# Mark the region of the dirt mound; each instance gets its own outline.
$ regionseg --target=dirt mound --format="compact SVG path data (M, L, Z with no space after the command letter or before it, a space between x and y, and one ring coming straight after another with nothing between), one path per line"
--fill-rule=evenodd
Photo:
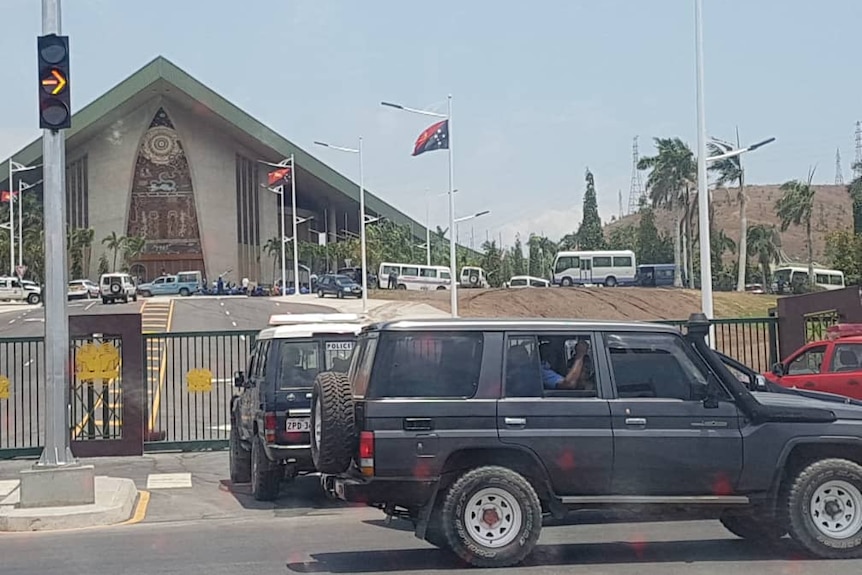
M666 319L685 319L692 313L701 310L701 293L695 290L644 288L578 288L459 290L459 315L466 317L526 317L645 320ZM775 305L775 299L769 296L741 293L715 293L715 317L764 317L767 313L767 309ZM374 298L402 300L427 303L449 312L449 292L380 291L373 294Z

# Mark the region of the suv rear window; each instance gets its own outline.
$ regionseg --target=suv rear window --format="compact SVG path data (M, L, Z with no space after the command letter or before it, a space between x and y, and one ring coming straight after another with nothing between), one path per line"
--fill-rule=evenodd
M477 389L480 371L484 338L481 332L384 332L380 336L367 393L367 398L402 397L450 398L472 397Z
M320 371L331 370L341 372L346 372L349 366L350 359L354 345L354 341L341 339L302 341L281 340L279 351L279 363L278 386L280 390L312 387L315 378ZM323 354L321 361L321 350Z

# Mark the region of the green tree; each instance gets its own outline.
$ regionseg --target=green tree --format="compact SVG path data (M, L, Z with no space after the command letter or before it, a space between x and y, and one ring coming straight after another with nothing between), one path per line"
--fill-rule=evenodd
M655 224L655 212L653 208L648 206L643 206L640 211L640 219L637 229L637 234L635 244L637 261L644 264L674 263L674 254L673 241L665 235L660 234Z
M737 185L737 200L739 205L740 238L738 246L738 272L736 284L736 291L744 292L746 280L745 275L748 260L747 249L747 232L748 228L747 217L747 197L744 184L744 172L741 161L741 155L717 160L710 164L709 170L717 174L716 185L723 186L733 183ZM709 142L710 155L719 155L727 152L732 146L725 144L718 144ZM711 217L710 221L715 220Z
M108 258L106 253L101 253L98 263L98 272L99 276L100 276L109 272L109 263Z
M826 236L826 255L830 262L831 267L842 271L845 275L847 284L858 284L862 275L862 235L854 233L850 230L835 230Z
M862 176L858 176L853 179L848 187L848 193L850 194L853 204L853 212L854 234L862 234ZM862 162L853 163L853 169L862 172Z
M520 275L525 275L526 271L524 257L520 235L516 235L515 242L510 251L512 260L511 265L511 273L513 276Z
M489 284L493 287L500 287L503 281L507 281L508 278L503 279L502 274L502 265L503 255L501 249L497 246L495 241L491 240L483 243L481 247L483 253L480 264L485 271L488 279Z
M263 246L263 250L272 260L272 275L274 283L275 283L276 278L280 279L280 275L278 275L277 271L280 265L282 244L281 238L277 236L268 239Z
M615 250L633 250L637 254L639 250L638 245L638 226L629 224L615 227L609 234L607 242L608 249Z
M141 255L146 245L146 238L139 236L129 236L125 238L123 246L123 265L124 271L128 271L134 261L136 261Z
M109 250L113 253L112 265L111 270L113 272L117 271L117 259L119 254L123 248L126 240L125 236L118 235L115 231L112 231L110 235L102 239L101 243Z
M577 233L577 240L581 250L597 250L605 248L605 241L603 235L601 220L598 211L594 177L591 171L587 168L585 177L586 185L587 185L583 201L583 218Z
M781 223L781 231L786 231L790 225L804 226L806 234L809 285L814 285L814 272L812 226L811 227L815 189L811 186L814 174L814 169L810 169L807 181L792 180L784 183L780 188L784 195L776 201L776 211Z
M756 224L748 228L746 236L748 252L756 257L761 273L761 278L764 286L767 290L771 285L771 265L779 262L781 242L779 233L774 226L768 226L764 224Z
M686 255L691 245L691 232L689 223L692 208L691 203L691 191L696 185L696 161L690 148L680 138L654 138L657 151L655 156L641 158L638 164L639 170L650 170L646 184L653 207L667 209L674 215L673 242L674 263L676 267L674 285L678 287L682 285L680 272L692 259ZM684 233L688 241L684 246L682 240Z

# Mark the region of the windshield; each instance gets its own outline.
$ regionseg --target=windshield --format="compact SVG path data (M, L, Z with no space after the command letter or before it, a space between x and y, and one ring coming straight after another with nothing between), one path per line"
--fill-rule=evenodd
M310 388L315 378L321 371L331 370L347 373L354 344L352 339L337 339L298 341L282 340L279 345L279 372L278 379L280 389Z

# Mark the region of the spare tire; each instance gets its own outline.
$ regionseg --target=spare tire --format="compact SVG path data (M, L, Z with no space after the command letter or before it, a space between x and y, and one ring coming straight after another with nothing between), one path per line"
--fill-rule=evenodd
M346 374L333 372L322 372L316 378L313 385L311 403L311 450L313 462L317 470L323 473L341 473L349 467L356 447L356 436L351 386Z
M121 290L121 285L117 283L113 283L110 287L110 290L112 294L118 294Z
M470 277L470 283L475 286L476 285L478 285L479 281L479 279L477 275L473 275L471 276Z

